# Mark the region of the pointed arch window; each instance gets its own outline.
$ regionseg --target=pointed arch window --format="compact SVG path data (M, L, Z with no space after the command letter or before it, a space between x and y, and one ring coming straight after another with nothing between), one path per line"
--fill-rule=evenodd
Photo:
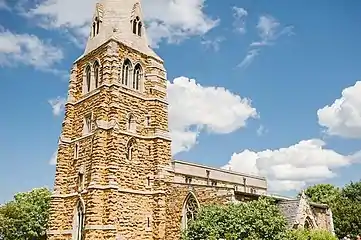
M135 118L133 114L129 114L127 121L127 130L133 132L136 130L136 122Z
M142 75L142 68L140 64L137 64L134 68L133 80L133 84L132 85L133 89L139 90L140 88L141 81Z
M97 17L96 17L93 22L92 27L92 37L95 37L98 33L99 35L100 27L100 19Z
M75 220L75 230L74 228L75 237L74 239L78 240L82 240L84 239L83 234L85 218L85 212L84 207L81 201L79 201L77 205Z
M314 228L313 225L313 223L310 217L308 215L305 220L304 229L310 230Z
M137 29L138 27L137 31L137 35L140 36L142 35L142 23L140 20L138 23Z
M130 78L131 72L131 63L129 59L126 59L124 62L122 69L122 84L128 86Z
M189 193L184 203L182 217L182 228L186 230L189 223L189 222L195 219L197 212L199 208L199 204L194 194L193 193Z
M100 22L98 18L95 19L96 25L96 34L99 34L100 28Z
M91 88L91 67L88 65L86 68L85 74L86 76L86 91L89 92L90 92Z
M139 17L138 16L134 18L132 22L132 30L133 34L135 34L139 36L143 35L142 34L142 23Z
M131 161L134 157L134 151L136 143L135 139L133 138L129 140L127 145L127 149L126 156L129 161Z
M100 65L98 61L95 61L94 66L94 72L95 88L98 88L99 86L99 81Z

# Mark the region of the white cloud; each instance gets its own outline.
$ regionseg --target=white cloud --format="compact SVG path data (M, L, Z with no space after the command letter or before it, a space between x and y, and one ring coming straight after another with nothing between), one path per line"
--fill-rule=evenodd
M144 15L148 26L148 35L152 46L156 47L163 39L169 43L176 43L193 36L203 35L219 24L219 20L208 17L203 10L205 0L143 0ZM80 43L84 41L89 32L90 27L88 25L94 11L96 0L45 0L31 9L23 9L24 15L30 18L35 18L39 20L39 25L45 28L58 29L62 29L71 32L73 36L71 36L74 41L78 43L80 36L81 38ZM69 11L69 9L77 9L77 11Z
M195 80L184 77L175 78L173 82L168 84L169 116L169 126L173 142L172 145L172 151L173 155L180 152L188 150L195 145L197 141L197 137L202 130L206 130L212 133L225 134L232 132L246 126L246 121L251 118L258 118L257 110L251 106L250 100L246 98L242 98L226 89L221 87L207 87L197 84Z
M52 70L51 67L58 62L63 59L63 52L57 47L53 46L50 42L46 42L39 39L36 35L23 34L19 34L13 33L7 30L0 29L0 66L15 66L19 64L23 64L29 66L35 67L37 69L45 71L50 72L58 73L57 70Z
M247 54L240 64L239 63L238 67L243 68L247 68L255 59L259 54L260 53L260 49L253 49L249 50Z
M49 161L49 164L52 165L56 165L57 161L57 151L55 151L52 155Z
M356 138L361 139L361 81L357 81L355 85L344 89L342 92L341 98L335 100L331 106L328 105L317 111L318 121L320 125L326 128L326 132L330 135L340 136L347 138Z
M1 9L10 10L10 8L6 2L5 0L0 0L0 11Z
M268 132L268 130L262 125L261 124L257 130L257 134L258 136L262 136Z
M201 40L201 44L205 46L206 48L211 49L212 49L217 52L217 50L218 52L220 48L220 44L226 39L223 37L217 37L213 39L204 38Z
M233 24L237 32L241 33L242 34L246 33L246 24L245 20L248 15L248 13L244 8L234 7L231 9L233 10L233 14L234 20Z
M65 107L66 99L61 97L56 97L58 98L52 99L48 101L52 108L52 111L55 116L58 116L64 111Z
M287 148L282 148L275 150L266 150L258 152L254 152L249 150L245 150L239 153L234 153L229 162L224 168L230 168L235 171L242 172L264 176L268 179L269 187L271 191L282 191L299 190L308 184L335 177L335 169L346 166L354 161L353 156L344 156L332 150L325 148L326 143L319 139L312 139L300 142Z
M257 27L261 41L251 43L251 46L261 46L270 45L282 35L286 34L289 35L293 34L293 28L292 26L282 27L281 26L280 22L273 17L268 15L266 16L261 16L257 25Z
M181 152L190 150L197 142L197 138L202 131L206 131L217 134L227 134L242 128L246 126L246 122L251 118L258 118L257 110L251 106L251 101L246 98L242 98L226 89L221 87L205 87L197 83L194 79L190 79L185 77L179 77L168 83L169 119L169 127L172 139L172 154L174 155ZM64 109L65 99L60 97L49 101L53 108L53 115L59 115Z
M269 15L260 16L257 26L258 33L261 40L250 43L250 49L245 57L242 61L237 67L245 68L249 66L260 53L261 47L268 46L274 44L279 37L283 35L290 35L294 34L293 31L293 26L285 26L287 27L282 26L280 22L273 17Z

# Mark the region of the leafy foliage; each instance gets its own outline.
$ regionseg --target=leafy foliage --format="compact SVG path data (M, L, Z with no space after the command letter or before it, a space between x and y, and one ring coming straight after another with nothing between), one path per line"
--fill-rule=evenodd
M48 220L50 197L51 195L49 190L45 188L39 188L26 193L19 193L14 196L14 200L7 203L5 205L0 207L0 239L9 240L39 240L46 239L46 232Z
M312 230L310 231L302 229L297 229L299 230L294 230L290 231L287 237L288 240L337 240L337 237L336 237L329 232L322 230Z
M286 232L286 221L273 201L267 198L262 198L259 200L246 203L223 205L214 205L201 208L195 220L189 224L188 229L184 234L183 239L188 240L201 240L199 239L216 240L220 239L233 240L239 239L250 240L268 239L279 240L284 240Z
M348 234L355 236L361 232L361 214L360 216L361 208L361 181L354 183L352 182L341 189L337 188L330 184L320 184L313 186L309 187L305 192L308 197L313 201L328 204L331 208L333 215L334 225L336 234L340 239Z
M305 191L306 196L308 196L311 201L318 203L329 204L334 201L339 197L341 193L340 189L331 184L320 184L309 187Z

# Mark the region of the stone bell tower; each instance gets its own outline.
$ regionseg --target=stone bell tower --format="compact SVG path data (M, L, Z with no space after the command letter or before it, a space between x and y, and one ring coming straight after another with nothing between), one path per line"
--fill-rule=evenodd
M151 239L164 239L166 214L165 200L167 169L171 163L171 143L168 131L168 109L166 97L166 72L161 58L149 47L142 14L140 0L101 0L96 5L90 28L89 38L83 55L74 62L71 72L65 115L59 140L54 192L52 197L48 238L52 240L72 239L77 240L120 239L124 240Z

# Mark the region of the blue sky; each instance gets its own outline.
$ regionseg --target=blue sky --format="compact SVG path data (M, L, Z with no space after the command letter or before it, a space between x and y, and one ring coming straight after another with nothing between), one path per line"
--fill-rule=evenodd
M245 172L264 175L269 179L270 191L291 195L310 184L328 182L339 185L359 180L361 140L361 84L356 81L360 79L361 37L361 2L325 1L300 1L234 0L219 1L215 0L175 1L171 6L168 0L143 0L143 9L148 28L148 36L157 53L164 59L169 81L170 126L174 143L173 148L174 158ZM44 186L52 187L56 167L49 161L56 150L63 114L64 98L67 92L68 76L72 62L82 53L88 28L87 23L93 12L95 0L80 0L74 3L70 0L54 1L50 4L43 0L33 2L0 0L0 77L2 84L0 95L2 106L0 125L0 203L10 199L14 193ZM71 12L71 4L76 4L81 11Z

